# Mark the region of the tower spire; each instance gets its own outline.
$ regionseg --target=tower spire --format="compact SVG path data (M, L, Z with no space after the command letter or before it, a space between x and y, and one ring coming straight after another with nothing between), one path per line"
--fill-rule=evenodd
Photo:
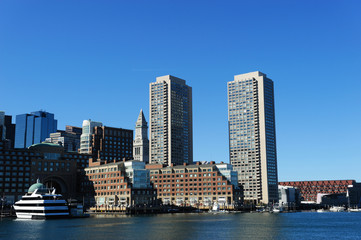
M133 156L134 160L142 161L146 163L150 162L149 161L149 142L147 134L148 129L148 125L143 113L143 111L141 108L138 118L136 122L135 134L135 138L133 142Z
M143 127L147 127L147 122L144 116L143 111L141 108L136 124L136 128Z

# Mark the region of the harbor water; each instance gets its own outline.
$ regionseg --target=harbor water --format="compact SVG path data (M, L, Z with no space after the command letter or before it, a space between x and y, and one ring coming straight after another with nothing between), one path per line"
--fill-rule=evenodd
M58 240L75 239L79 240L108 239L147 239L151 240L168 239L361 239L361 213L353 213L345 212L337 213L298 212L294 213L229 213L219 214L197 213L183 214L185 213L129 216L123 215L93 215L88 218L49 220L22 220L7 218L0 220L0 239L14 239L38 240L47 239Z

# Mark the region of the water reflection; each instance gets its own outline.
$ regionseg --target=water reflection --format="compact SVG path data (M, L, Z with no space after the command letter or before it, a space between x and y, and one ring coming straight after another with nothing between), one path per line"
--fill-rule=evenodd
M346 236L350 239L357 239L361 234L359 226L361 219L361 214L338 213L332 214L302 213L279 214L257 213L235 213L214 215L210 214L171 214L140 216L108 215L99 215L84 219L45 220L29 220L23 221L7 219L0 222L0 239L51 239L55 240L82 239L88 240L99 239L145 239L149 240L172 239L267 239L329 239Z

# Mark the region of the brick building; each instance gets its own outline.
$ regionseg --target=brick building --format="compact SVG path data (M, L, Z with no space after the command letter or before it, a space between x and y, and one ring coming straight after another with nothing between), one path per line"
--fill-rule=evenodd
M104 160L112 163L113 160L120 161L124 159L132 159L133 155L133 130L103 126L96 126L93 133L92 138L92 146L90 152L94 160Z
M149 164L145 167L150 170L151 181L158 192L158 199L161 199L163 204L172 204L180 206L188 206L207 207L211 206L214 202L218 202L223 207L232 207L239 204L243 201L243 190L238 185L237 172L232 170L232 166L228 164L217 164L213 162L209 164L202 164L198 162L197 164L189 165L186 164L174 166L164 166L160 164ZM229 178L225 177L227 172L229 172ZM223 169L226 165L227 169ZM219 166L221 166L222 170L221 171Z
M90 197L90 205L100 207L129 206L143 204L156 204L157 201L156 196L156 190L152 188L149 178L149 170L145 170L145 163L140 161L124 161L118 162L115 160L109 162L107 161L98 161L94 162L90 159L89 167L85 168L85 173L86 175L83 181L82 185L86 192L91 193L88 197Z
M357 181L353 180L324 180L322 181L299 181L283 182L279 182L279 185L286 186L290 186L298 188L300 190L301 200L304 201L312 202L316 203L317 201L317 194L339 194L341 193L346 194L349 186L351 185L355 185Z

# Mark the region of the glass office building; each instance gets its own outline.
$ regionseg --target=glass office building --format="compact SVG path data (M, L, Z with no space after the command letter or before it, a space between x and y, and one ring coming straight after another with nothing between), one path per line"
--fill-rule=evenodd
M257 71L245 74L237 75L234 77L234 81L228 82L228 110L229 132L229 146L230 162L238 173L238 181L243 185L244 189L245 200L266 203L278 201L278 186L276 145L275 122L274 97L273 81L265 76L267 75Z
M102 123L100 122L96 122L89 119L90 120L84 120L82 126L82 133L80 139L80 153L85 154L91 154L92 139L92 135L94 132L94 127L98 126L102 126Z
M150 163L159 163L169 165L172 163L176 164L191 163L193 162L193 146L192 123L192 88L186 85L184 80L168 75L167 76L157 77L156 82L150 83L150 158L149 156Z
M22 114L16 116L15 139L15 148L26 148L34 144L43 142L46 138L50 136L50 133L53 133L57 131L57 120L54 119L54 114L42 111L37 111L30 114Z

